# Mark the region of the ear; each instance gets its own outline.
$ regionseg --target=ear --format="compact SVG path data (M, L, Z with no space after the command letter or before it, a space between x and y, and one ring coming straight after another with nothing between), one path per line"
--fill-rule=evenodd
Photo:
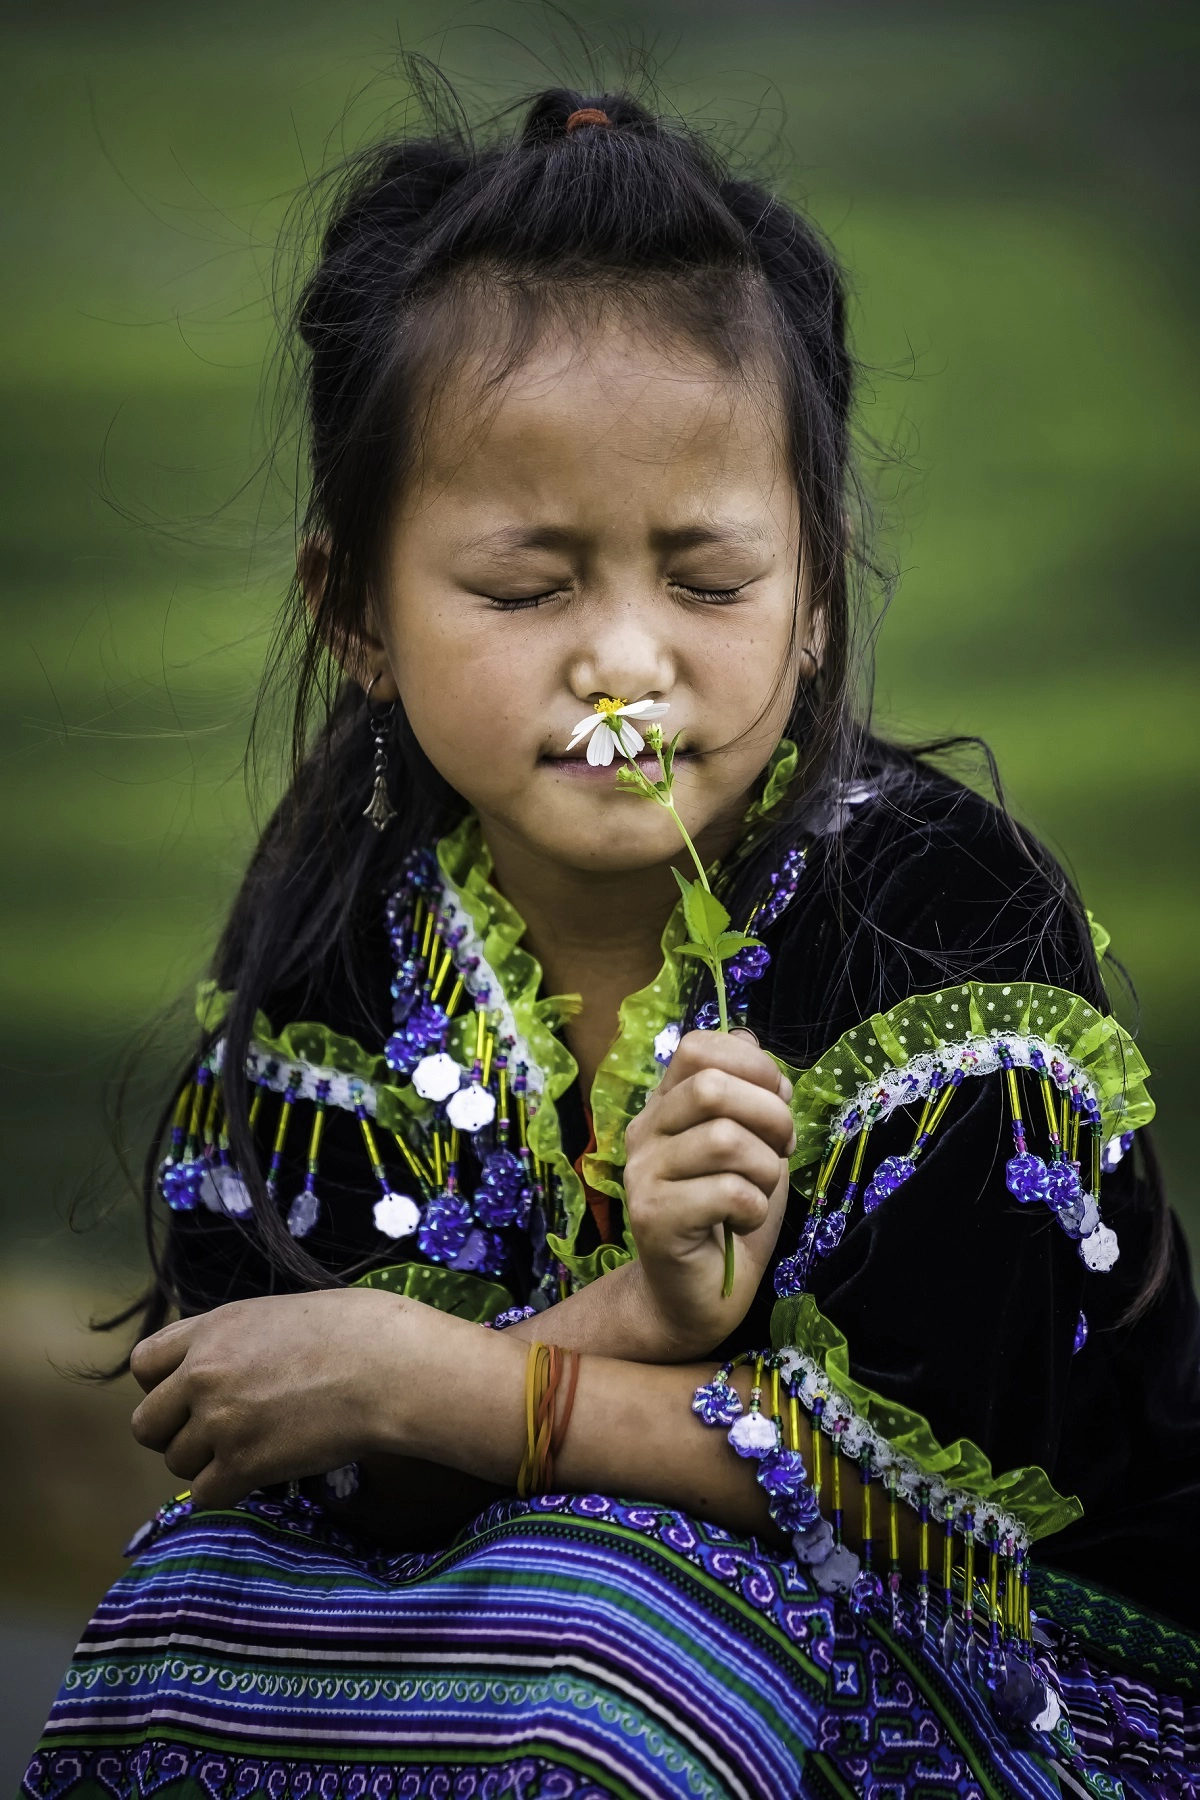
M372 693L373 700L386 704L399 698L399 691L385 644L366 626L347 635L338 632L335 637L323 615L329 564L328 540L322 535L315 535L303 541L297 558L297 579L315 627L336 657L347 677Z
M798 639L794 653L800 661L799 676L802 681L813 679L819 674L823 661L828 636L827 621L824 609L814 609L811 600L811 587L806 560L802 554L799 578L799 603L796 623Z

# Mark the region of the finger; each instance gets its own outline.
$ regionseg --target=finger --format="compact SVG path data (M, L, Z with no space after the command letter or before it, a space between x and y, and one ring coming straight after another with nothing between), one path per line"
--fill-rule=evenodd
M639 1220L638 1241L652 1255L677 1253L681 1241L690 1241L728 1222L738 1235L746 1236L760 1229L768 1219L769 1199L758 1186L735 1173L724 1173L671 1184L671 1201L646 1210L645 1222Z
M662 1099L651 1120L655 1132L667 1135L685 1132L708 1120L726 1119L754 1133L779 1156L789 1155L794 1145L794 1126L789 1109L778 1093L773 1093L721 1068L702 1068Z
M173 1373L185 1357L197 1323L195 1319L176 1321L138 1343L130 1355L130 1370L144 1392L148 1392Z
M214 1447L210 1436L193 1421L188 1421L169 1443L164 1455L166 1466L171 1473L194 1484L195 1479L213 1459Z
M191 1480L191 1494L196 1506L206 1510L224 1509L235 1505L253 1491L257 1483L236 1464L231 1464L213 1456Z
M790 1079L784 1074L783 1070L776 1065L776 1071L778 1079L777 1090L780 1096L786 1103L790 1103L793 1096L794 1087ZM734 1027L730 1035L737 1037L743 1037L751 1041L754 1045L758 1046L760 1041L755 1033L747 1026Z
M654 1094L666 1094L694 1074L705 1068L722 1069L790 1100L791 1086L772 1058L757 1045L752 1033L740 1029L729 1033L694 1031L685 1035L677 1048Z
M739 1175L757 1186L767 1198L776 1190L784 1160L756 1134L730 1119L720 1118L705 1122L665 1141L660 1148L657 1173L661 1179L676 1183L712 1175L729 1174Z
M131 1428L136 1442L149 1449L165 1452L172 1440L188 1421L191 1412L190 1399L185 1382L169 1379L157 1387L141 1402L132 1415Z

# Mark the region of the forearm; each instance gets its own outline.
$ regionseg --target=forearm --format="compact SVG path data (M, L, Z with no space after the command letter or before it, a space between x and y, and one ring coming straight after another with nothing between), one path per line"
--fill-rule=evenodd
M670 1506L740 1534L752 1534L783 1547L787 1540L772 1523L754 1463L735 1454L724 1431L704 1425L691 1410L695 1387L711 1379L714 1364L652 1365L587 1354L581 1357L570 1425L555 1465L554 1488L567 1492L598 1492ZM489 1333L455 1319L440 1319L445 1335L438 1362L452 1377L448 1390L436 1396L433 1388L415 1410L407 1398L394 1414L390 1447L512 1492L526 1447L525 1386L528 1344L507 1333ZM862 1488L854 1465L843 1460L838 1473L845 1539L854 1548L861 1542ZM917 1530L915 1516L903 1505L899 1510L901 1563L911 1574L917 1567ZM807 1466L813 1468L812 1434L806 1414L800 1413L798 1447ZM749 1400L750 1371L744 1367L732 1377L745 1405ZM826 1445L823 1511L830 1512L832 1466ZM883 1528L882 1508L877 1508L875 1534Z
M581 1358L574 1409L555 1473L555 1487L574 1492L602 1492L674 1506L738 1532L773 1534L765 1500L751 1466L731 1452L723 1433L706 1428L690 1410L694 1388L712 1375L712 1365L656 1366L588 1354ZM406 1396L381 1437L381 1447L445 1466L512 1491L526 1446L525 1381L528 1344L509 1333L486 1333L456 1320L446 1320L445 1349L454 1348L452 1390L430 1393L414 1407Z
M635 1260L608 1273L546 1310L508 1328L504 1335L526 1342L541 1341L558 1347L634 1363L667 1364L695 1361L733 1326L726 1321L720 1334L683 1330L664 1316L643 1276L642 1265Z
M514 1463L502 1477L446 1466L441 1461L376 1452L360 1459L362 1485L352 1500L323 1502L378 1536L416 1548L442 1541L514 1485ZM637 1262L617 1269L544 1312L485 1339L500 1335L521 1343L521 1383L529 1344L537 1340L588 1355L581 1378L587 1388L596 1385L587 1367L594 1356L640 1365L673 1363L697 1350L674 1339L657 1315ZM591 1485L602 1491L618 1491L610 1472L597 1473ZM619 1491L634 1493L629 1485Z

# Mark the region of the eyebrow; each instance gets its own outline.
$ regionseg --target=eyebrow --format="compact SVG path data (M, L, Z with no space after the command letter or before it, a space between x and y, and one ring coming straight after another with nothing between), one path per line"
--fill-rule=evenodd
M714 523L657 529L650 534L653 547L660 552L680 551L717 546L758 547L769 540L769 533L760 526ZM461 541L460 551L480 550L501 554L532 550L558 551L576 548L581 540L580 534L570 528L546 525L533 527L519 526L506 527Z

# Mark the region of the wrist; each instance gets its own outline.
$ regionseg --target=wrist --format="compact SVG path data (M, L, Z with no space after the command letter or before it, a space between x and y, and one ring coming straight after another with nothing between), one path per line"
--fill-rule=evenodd
M433 1380L432 1365L426 1361L427 1352L436 1340L438 1316L434 1310L400 1296L370 1289L370 1299L375 1303L377 1316L372 1322L372 1353L355 1372L353 1403L360 1418L360 1431L365 1455L413 1456L421 1453L414 1447L424 1396ZM430 1315L416 1322L414 1312Z
M375 1397L369 1431L372 1450L431 1462L507 1486L513 1485L524 1446L524 1386L526 1345L418 1302L389 1295L393 1311L380 1330L379 1357L373 1359Z
M630 1318L630 1334L642 1348L641 1353L632 1353L628 1359L663 1364L683 1363L707 1356L725 1334L725 1328L718 1328L706 1312L689 1303L691 1295L684 1293L681 1304L676 1304L671 1293L653 1280L647 1265L639 1260L627 1266L629 1281L625 1302Z

